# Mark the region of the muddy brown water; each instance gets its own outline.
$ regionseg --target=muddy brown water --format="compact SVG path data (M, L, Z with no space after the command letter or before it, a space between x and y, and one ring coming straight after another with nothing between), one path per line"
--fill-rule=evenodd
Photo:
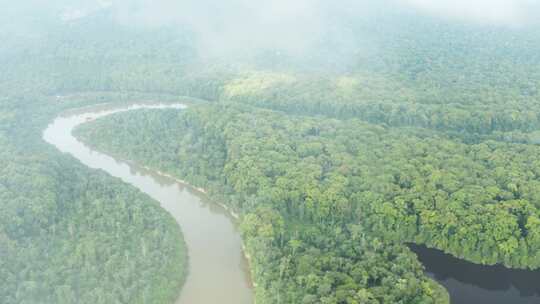
M62 152L70 154L90 168L99 169L132 185L159 202L175 219L181 228L187 246L189 268L187 277L176 304L253 304L253 294L247 261L242 250L242 242L234 219L223 207L208 200L204 194L190 186L132 163L124 161L92 149L75 138L71 133L76 126L95 119L116 113L141 109L167 109L180 111L187 106L180 104L169 104L141 103L127 106L113 106L101 105L72 111L56 118L43 133L44 140L53 145Z

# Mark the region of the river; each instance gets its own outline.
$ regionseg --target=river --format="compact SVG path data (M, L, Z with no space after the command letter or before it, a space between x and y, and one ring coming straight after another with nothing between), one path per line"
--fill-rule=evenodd
M125 182L134 186L154 199L160 202L161 206L170 213L181 227L187 247L189 259L189 271L180 295L177 304L253 304L253 293L248 265L242 250L242 242L233 217L222 207L209 201L204 194L187 185L134 164L123 161L92 149L76 139L72 134L73 129L80 124L115 113L140 109L157 108L169 108L179 110L186 107L181 104L135 104L121 107L101 105L72 111L55 119L43 133L44 140L53 145L61 151L70 154L90 168L103 170L112 176L119 178Z

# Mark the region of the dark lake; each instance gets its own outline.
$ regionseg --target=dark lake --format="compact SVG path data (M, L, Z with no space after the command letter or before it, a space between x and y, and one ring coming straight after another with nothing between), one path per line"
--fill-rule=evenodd
M499 265L493 266L484 266L470 263L447 254L441 251L409 243L409 248L418 255L419 259L425 267L427 274L446 288L450 295L452 304L540 304L540 271L520 270L512 270Z

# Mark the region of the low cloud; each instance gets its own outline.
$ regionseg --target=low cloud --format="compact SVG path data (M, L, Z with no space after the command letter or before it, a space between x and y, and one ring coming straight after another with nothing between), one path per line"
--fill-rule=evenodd
M186 1L162 0L153 1L143 0L116 0L113 5L119 21L124 24L131 24L155 27L172 25L181 26L193 31L203 48L210 52L222 53L260 48L293 51L300 51L315 40L320 32L324 30L324 20L319 0L275 0L269 1L235 0L224 1L210 0Z
M268 49L300 54L320 40L332 38L332 27L344 18L360 19L373 12L372 7L384 8L379 13L406 7L417 12L463 22L500 26L519 26L535 21L539 15L540 6L537 0L384 0L377 2L366 0L337 0L332 2L323 0L274 0L270 1L250 0L100 0L111 1L119 22L130 25L147 26L179 26L191 30L198 41L202 52L219 54L234 53L256 49ZM347 32L340 29L340 33Z

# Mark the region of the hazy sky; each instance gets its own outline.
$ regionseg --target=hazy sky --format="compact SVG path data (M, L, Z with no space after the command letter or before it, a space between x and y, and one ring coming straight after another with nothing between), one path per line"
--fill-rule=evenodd
M104 7L112 3L125 18L129 13L131 19L150 24L166 24L171 22L186 21L190 23L199 23L201 17L207 21L213 18L220 20L229 20L233 18L248 18L244 21L254 21L271 26L280 26L281 22L292 22L299 24L306 22L313 22L328 10L339 10L350 13L362 13L362 8L377 3L388 3L389 9L393 6L402 5L409 7L426 14L463 21L485 23L495 25L518 25L535 20L540 14L540 0L355 0L207 0L27 0L16 3L5 0L0 0L0 4L3 12L11 10L19 6L34 10L38 12L56 6L63 5L67 7L88 9L94 7Z
M328 10L362 14L361 8L377 2L381 3L386 2L390 10L392 6L403 5L416 9L420 12L446 18L453 18L462 21L485 23L496 25L512 25L526 23L538 15L539 5L537 0L370 0L336 0L332 1L324 0L274 0L268 1L246 0L98 0L102 2L109 1L115 3L116 7L122 9L124 13L128 13L142 22L161 24L173 21L186 21L190 23L201 23L200 17L207 21L214 19L240 22L245 21L251 21L254 26L266 25L279 27L290 22L298 24L319 20ZM230 20L234 18L242 20Z
M538 0L402 0L403 3L419 10L419 11L437 16L459 20L491 25L508 26L520 26L535 21L534 19L539 16L540 5Z

